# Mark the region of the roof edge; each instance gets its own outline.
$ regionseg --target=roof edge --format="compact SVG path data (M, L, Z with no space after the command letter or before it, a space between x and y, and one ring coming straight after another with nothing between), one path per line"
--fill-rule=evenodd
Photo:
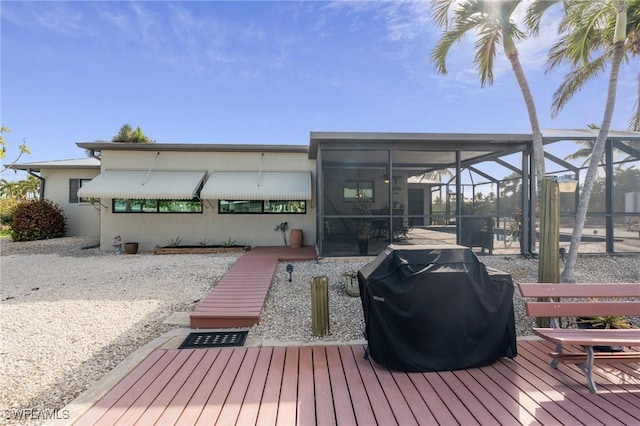
M252 144L248 145L244 144L195 144L191 143L187 144L181 143L124 143L102 142L79 142L75 144L80 148L98 151L114 150L127 151L172 151L195 152L278 152L301 153L308 153L308 145L266 145Z

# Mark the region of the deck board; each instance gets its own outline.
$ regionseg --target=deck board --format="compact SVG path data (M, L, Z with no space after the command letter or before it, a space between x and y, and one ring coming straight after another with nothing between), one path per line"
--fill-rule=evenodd
M336 423L341 426L349 426L357 424L345 375L341 362L339 348L336 346L327 346L326 351L328 371L334 406Z
M239 410L236 423L241 425L246 424L255 424L257 419L261 401L262 399L272 354L272 348L267 348L259 352L257 361L254 368L253 374L247 388L247 392Z
M258 324L261 311L279 261L316 260L315 247L304 247L296 249L284 246L282 247L257 247L241 256L232 266L212 290L196 306L190 317L190 328L221 328L248 327Z
M194 388L192 397L176 422L176 424L181 424L190 425L195 424L206 404L212 389L216 387L223 371L228 367L233 350L207 349L207 351L212 351L219 352L218 355L198 387Z
M455 418L449 409L423 374L416 374L418 373L407 376L415 387L417 393L422 399L428 408L433 418L433 423L429 417L421 418L420 419L423 424L444 424L448 425L457 424ZM398 375L403 373L394 373Z
M518 342L518 358L501 359L492 365L473 369L439 372L408 372L391 371L364 357L364 347L360 345L244 348L160 349L153 352L74 423L80 425L109 424L145 425L149 424L166 425L206 424L213 425L245 424L268 425L388 425L427 424L467 425L560 424L619 425L640 424L640 364L626 362L623 374L617 373L613 365L604 364L595 366L600 392L592 395L585 385L584 378L574 365L561 365L557 371L549 367L548 344L539 340Z
M333 398L329 376L329 371L325 348L319 346L312 349L314 376L315 406L316 420L318 424L327 425L336 425L335 411L333 402Z
M298 412L297 402L298 398L298 391L299 351L294 348L287 348L284 355L283 374L281 378L281 390L277 407L277 424L296 424Z
M315 402L314 377L312 351L312 347L301 347L299 350L299 358L297 408L297 413L296 424L316 424Z
M340 346L338 349L340 354L341 366L344 372L352 407L357 424L364 425L371 424L375 424L375 418L365 386L356 364L355 357L361 357L364 349L360 347Z
M270 361L265 381L263 395L258 407L257 419L255 424L260 425L275 425L278 413L278 402L280 397L282 380L286 377L283 372L285 359L285 350L284 346L279 348L272 348Z

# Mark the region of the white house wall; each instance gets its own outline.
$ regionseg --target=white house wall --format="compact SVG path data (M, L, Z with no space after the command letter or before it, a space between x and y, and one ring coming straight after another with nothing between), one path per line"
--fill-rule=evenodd
M42 169L41 175L45 180L45 189L44 198L52 201L58 204L62 208L67 219L67 223L68 227L66 236L98 236L100 229L100 212L91 203L69 203L69 179L91 179L99 174L99 170L97 169Z
M302 229L305 245L312 245L316 242L315 219L316 214L315 187L313 183L313 200L307 200L307 214L218 214L218 200L203 200L203 214L149 213L112 213L112 199L103 199L101 227L101 250L111 250L114 237L118 235L125 241L138 241L140 251L151 251L154 247L169 245L169 240L180 238L181 244L198 245L202 243L219 244L231 240L238 244L254 246L272 246L283 245L282 233L274 230L281 222L288 222L290 229ZM315 181L315 160L309 160L307 153L288 153L232 152L161 152L157 157L155 151L131 152L104 150L102 154L102 169L130 169L145 170L152 166L154 170L207 170L206 180L212 171L267 171L313 171L311 180Z

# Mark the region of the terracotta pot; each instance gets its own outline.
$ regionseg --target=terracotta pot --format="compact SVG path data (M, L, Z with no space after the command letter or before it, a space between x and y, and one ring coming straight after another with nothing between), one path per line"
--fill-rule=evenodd
M291 248L298 248L302 247L303 243L303 231L300 229L292 229L290 232L290 244Z
M139 243L137 242L128 242L124 243L124 249L127 254L136 254L138 250Z

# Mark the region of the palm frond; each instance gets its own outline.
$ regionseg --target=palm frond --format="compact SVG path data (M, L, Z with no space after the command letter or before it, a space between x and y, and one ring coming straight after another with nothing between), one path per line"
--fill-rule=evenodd
M525 21L527 27L532 35L536 36L539 34L540 24L542 17L549 9L557 4L562 3L562 0L534 0L534 2L528 7L526 16Z
M449 15L450 9L455 2L454 0L431 0L431 15L436 24L440 28L448 28L449 24Z
M455 29L444 32L443 34L436 44L430 55L430 59L434 64L437 73L445 75L447 74L446 64L446 60L448 53L452 46L464 36L466 32L459 29Z
M481 31L475 46L476 50L474 62L477 64L482 87L493 84L494 79L493 72L494 61L496 56L496 44L501 42L502 36L501 32L495 28L488 28L488 29Z
M576 93L589 81L596 77L599 73L603 71L610 56L610 52L606 52L592 61L587 63L582 67L571 70L565 77L563 82L553 94L552 111L552 117L556 117L560 111L573 96Z

